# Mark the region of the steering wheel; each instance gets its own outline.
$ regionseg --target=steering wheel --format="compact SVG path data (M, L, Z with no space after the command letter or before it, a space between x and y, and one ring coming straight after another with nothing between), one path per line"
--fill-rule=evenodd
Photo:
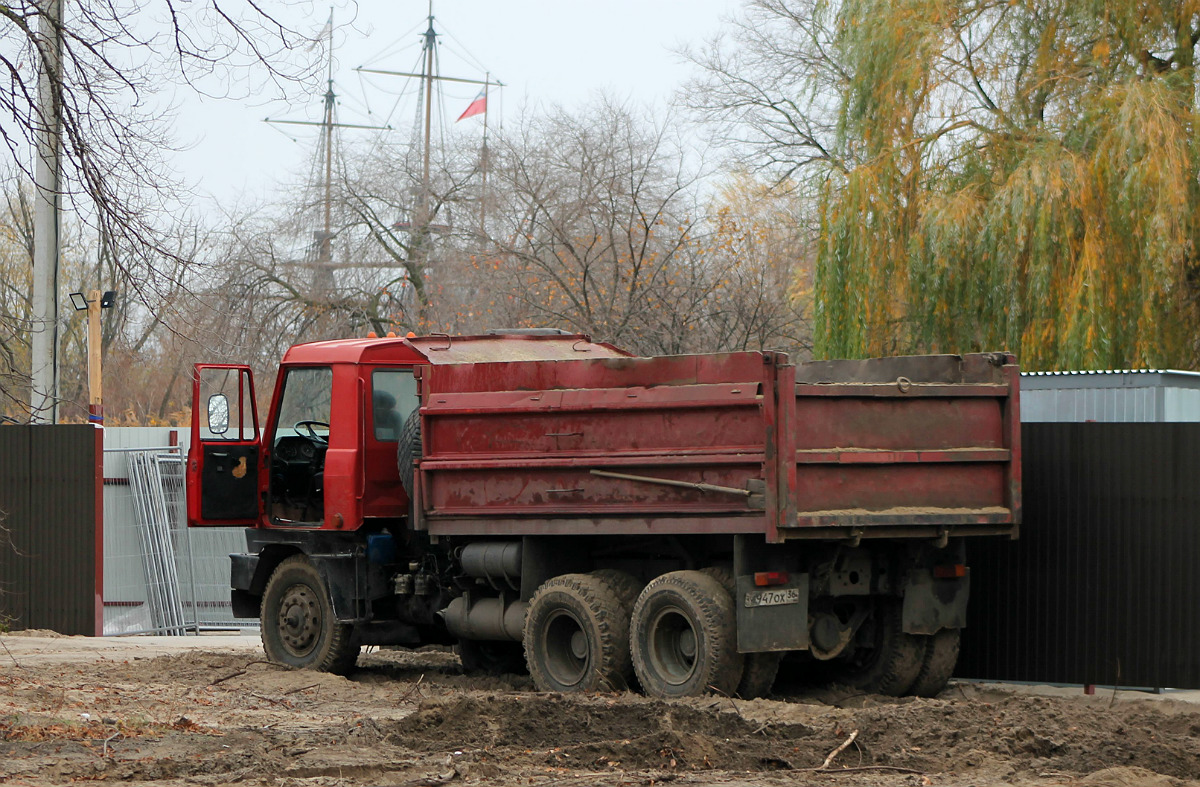
M301 420L294 424L293 429L297 435L308 439L318 446L328 446L328 438L316 432L316 427L324 427L327 431L330 427L329 423L313 420Z

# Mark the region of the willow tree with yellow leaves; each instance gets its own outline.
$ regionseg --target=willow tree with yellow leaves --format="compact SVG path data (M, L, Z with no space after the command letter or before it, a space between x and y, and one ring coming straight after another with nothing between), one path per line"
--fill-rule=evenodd
M729 36L694 56L708 71L693 100L746 160L802 192L813 207L810 227L817 248L815 351L820 357L1008 348L1017 352L1025 369L1192 366L1200 360L1200 260L1196 249L1200 202L1195 49L1200 37L1200 3L1009 0L958 3L933 0L753 0Z

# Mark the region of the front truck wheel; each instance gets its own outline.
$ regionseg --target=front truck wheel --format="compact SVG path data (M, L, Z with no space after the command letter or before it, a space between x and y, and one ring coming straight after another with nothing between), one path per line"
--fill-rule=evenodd
M608 581L596 576L581 574L568 574L550 579L540 587L531 600L524 627L524 646L530 674L538 688L543 691L566 692L623 690L628 687L632 671L630 665L628 611Z
M303 555L294 555L281 562L268 580L262 601L260 617L262 643L267 656L272 661L291 666L345 674L353 669L360 649L353 642L353 626L336 621L329 591L319 572Z
M943 629L933 636L925 637L927 641L925 656L918 677L908 692L914 696L930 698L937 696L945 687L955 668L960 649L960 629Z
M866 692L891 696L902 696L910 692L922 670L929 638L905 633L902 629L902 609L899 603L890 599L879 599L875 605L870 619L864 624L865 633L861 629L852 653L837 662L837 681Z
M731 696L736 690L743 673L743 657L737 652L735 611L732 600L720 581L708 574L697 571L678 571L662 575L645 587L635 604L632 616L632 653L634 670L646 694L661 698L696 696L712 692Z

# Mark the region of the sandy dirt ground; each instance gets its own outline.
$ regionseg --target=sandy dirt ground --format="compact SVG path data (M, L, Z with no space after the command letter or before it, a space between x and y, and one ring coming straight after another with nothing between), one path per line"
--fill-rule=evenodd
M90 639L6 634L0 642L0 784L45 785L92 781L120 781L154 785L462 785L735 785L1087 785L1091 787L1160 787L1200 783L1200 705L1180 698L1111 691L1085 697L1078 688L1052 690L954 683L937 699L895 699L805 688L793 679L783 681L770 700L699 699L666 703L627 693L562 696L537 693L526 676L464 676L454 655L446 650L373 651L360 657L358 670L349 679L266 664L255 637Z

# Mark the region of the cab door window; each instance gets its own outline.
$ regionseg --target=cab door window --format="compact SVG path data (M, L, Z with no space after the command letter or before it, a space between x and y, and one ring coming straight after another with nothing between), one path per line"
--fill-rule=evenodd
M332 369L328 367L299 367L286 370L272 443L270 494L272 519L277 524L319 524L324 518L324 463L331 430Z
M396 442L405 423L411 413L418 405L415 379L410 369L377 369L372 374L372 421L375 440L382 442Z

